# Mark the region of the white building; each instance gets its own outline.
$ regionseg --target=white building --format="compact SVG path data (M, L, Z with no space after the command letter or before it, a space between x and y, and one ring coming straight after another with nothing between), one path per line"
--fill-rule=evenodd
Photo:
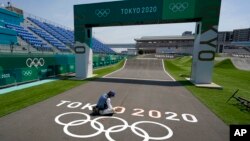
M121 53L131 55L136 55L137 53L137 51L135 47L135 44L105 44L107 45L113 50L118 53Z
M188 35L186 36L145 36L134 40L138 43L136 43L136 47L138 50L142 50L145 53L154 53L173 54L187 54L191 55L193 50L194 42L194 36L192 35Z

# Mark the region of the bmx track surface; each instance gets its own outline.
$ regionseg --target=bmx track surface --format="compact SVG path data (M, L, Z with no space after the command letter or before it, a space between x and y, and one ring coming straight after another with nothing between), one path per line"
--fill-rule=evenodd
M106 140L127 141L158 140L181 141L229 141L229 127L226 125L215 115L208 109L187 90L172 78L164 71L162 60L152 59L131 59L126 61L126 65L122 69L103 78L97 79L68 91L57 96L1 118L0 119L0 141L70 141L102 141ZM112 104L118 112L112 116L90 116L91 110L91 105L95 104L101 94L112 89L117 93L116 97L112 99Z

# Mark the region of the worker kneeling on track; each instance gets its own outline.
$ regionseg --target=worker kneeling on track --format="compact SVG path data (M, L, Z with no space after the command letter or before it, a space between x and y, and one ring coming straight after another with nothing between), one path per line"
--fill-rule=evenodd
M111 98L115 96L116 95L114 91L109 91L109 92L102 95L100 97L96 106L93 107L93 111L92 115L106 115L111 116L116 112L113 109L111 102Z

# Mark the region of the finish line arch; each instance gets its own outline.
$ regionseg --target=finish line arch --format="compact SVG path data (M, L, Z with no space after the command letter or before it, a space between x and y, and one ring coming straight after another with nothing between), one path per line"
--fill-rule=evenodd
M74 5L74 15L76 58L76 77L80 79L91 77L93 72L92 59L93 54L92 49L92 27L118 26L127 25L157 24L166 23L173 23L196 22L196 31L194 46L191 77L191 81L197 84L208 84L212 83L212 75L217 42L219 17L220 15L221 0L209 0L205 1L197 0L126 0L122 1L118 1L98 3L88 4Z

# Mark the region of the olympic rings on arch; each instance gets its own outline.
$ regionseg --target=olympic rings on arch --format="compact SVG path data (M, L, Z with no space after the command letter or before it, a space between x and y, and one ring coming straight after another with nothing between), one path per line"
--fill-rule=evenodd
M96 8L95 13L99 18L106 17L110 14L110 9L97 9Z
M27 67L31 67L30 68L34 66L35 67L37 68L39 66L44 66L45 62L43 58L38 58L40 59L36 58L33 59L29 58L28 58L26 61L26 63Z
M186 10L189 6L189 3L187 2L181 2L183 3L179 2L177 3L172 3L169 5L169 9L173 12L175 13L178 12L182 12Z
M157 122L147 121L139 121L134 123L130 126L124 119L117 117L100 117L93 119L91 119L91 118L88 114L80 112L67 112L69 113L64 113L59 115L55 118L55 122L60 125L64 125L63 132L72 137L79 138L89 138L94 137L102 133L105 133L106 138L110 141L115 141L110 135L110 133L114 133L121 132L127 129L127 128L131 128L131 131L136 135L140 137L144 138L143 141L154 140L166 140L172 137L173 135L173 131L167 126ZM166 129L168 134L162 137L150 137L149 135L144 129L137 127L138 124L142 124L143 123L148 123L158 125ZM96 133L85 135L79 135L72 133L68 130L69 127L73 127L83 125L89 122L90 122L91 127L97 131ZM104 126L101 122L97 121L101 119L112 119L119 120L124 124L112 126L105 130ZM83 119L75 120L68 123L64 123L60 121L60 118L67 115L71 115L74 114L83 115L84 117Z

